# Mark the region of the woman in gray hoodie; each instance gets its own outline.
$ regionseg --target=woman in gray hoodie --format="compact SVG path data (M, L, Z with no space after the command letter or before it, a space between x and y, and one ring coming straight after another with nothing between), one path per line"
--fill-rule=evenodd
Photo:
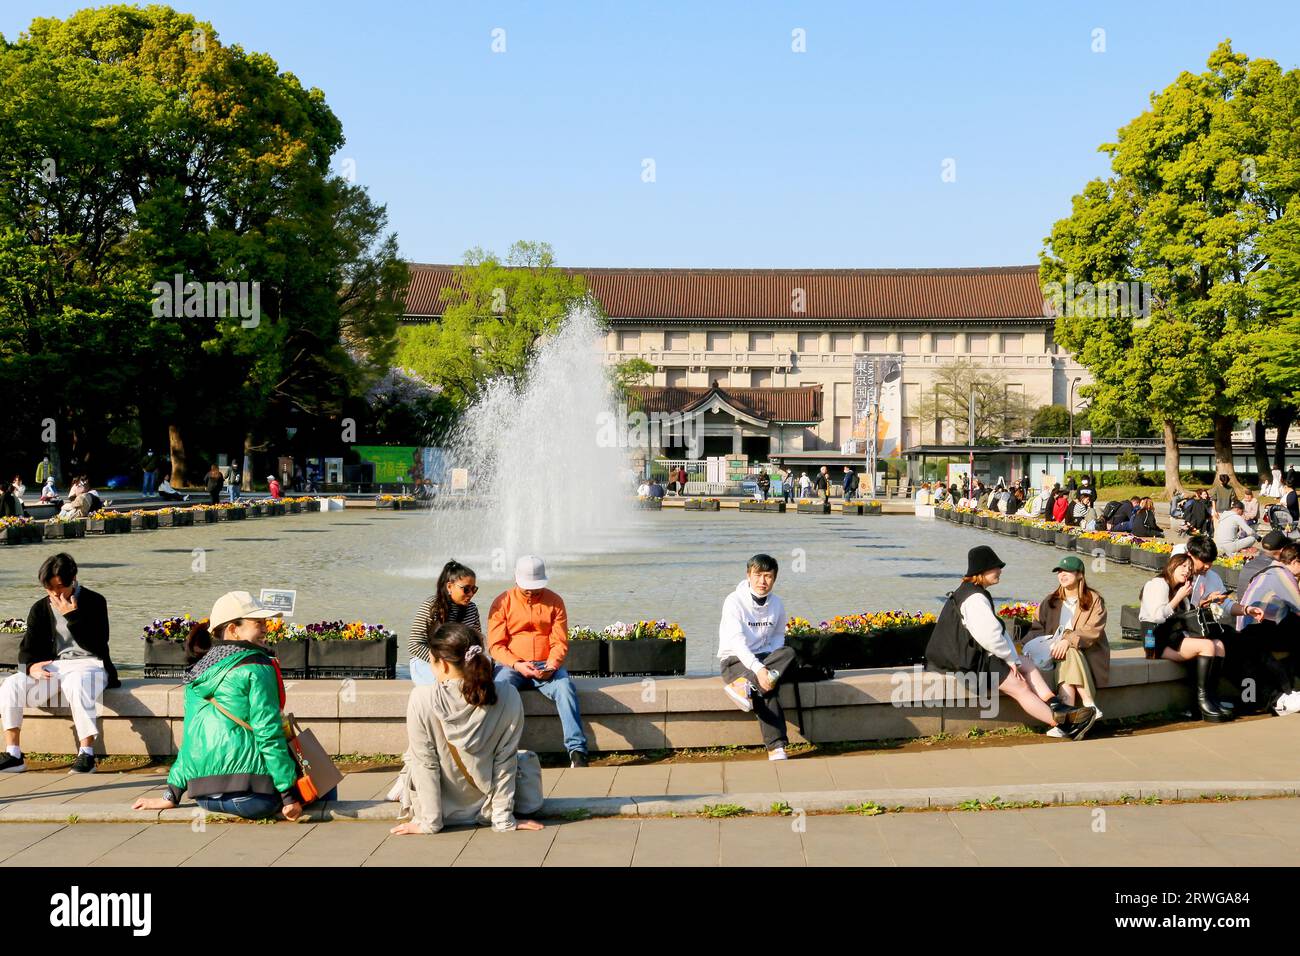
M409 699L407 721L409 748L404 756L408 781L401 797L403 812L409 810L411 819L390 830L399 835L438 833L444 825L489 824L497 831L542 829L540 822L515 820L514 809L518 765L517 752L524 725L523 705L514 686L493 681L492 659L482 650L482 635L460 623L443 623L430 636L428 648L436 683L415 687Z

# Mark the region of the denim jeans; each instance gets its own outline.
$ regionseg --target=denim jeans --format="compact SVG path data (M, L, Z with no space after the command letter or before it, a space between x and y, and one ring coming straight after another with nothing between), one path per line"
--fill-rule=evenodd
M147 495L155 492L157 487L157 471L146 471L142 473L143 478L142 485L142 494Z
M417 686L431 685L437 682L431 664L416 657L411 657L409 661L410 677L413 683ZM496 680L501 669L501 665L493 662L493 679Z
M550 680L545 681L527 678L512 668L501 666L495 676L495 681L511 684L520 690L535 689L555 703L564 734L564 743L567 751L587 752L587 739L583 731L576 686L562 665ZM534 666L540 668L545 666L545 661L533 662Z
M278 816L283 803L279 794L269 794L250 792L234 792L225 794L215 794L195 798L195 802L207 812L222 812L239 816L246 819L257 819ZM337 788L333 788L314 802L337 800Z

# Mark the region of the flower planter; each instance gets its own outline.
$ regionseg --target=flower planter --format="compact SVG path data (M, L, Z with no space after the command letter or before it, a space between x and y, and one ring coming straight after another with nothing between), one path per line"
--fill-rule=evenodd
M265 506L258 504L247 505L245 509L248 517L261 517L265 516L266 512Z
M1019 524L1015 522L1005 521L999 523L998 531L1008 536L1019 536Z
M1021 523L1016 523L1017 535L1023 539L1031 540L1035 537L1034 533L1036 529L1027 524Z
M765 502L749 499L739 501L739 510L743 512L761 512L765 510L764 506Z
M113 518L87 519L87 534L122 534L129 533L132 529L130 517Z
M1122 605L1121 610L1121 636L1128 640L1141 640L1143 635L1139 617L1140 607L1136 605Z
M397 637L393 637L374 640L313 640L302 642L307 644L307 662L308 676L313 679L348 678L363 678L396 679Z
M1071 551L1075 550L1077 536L1065 531L1053 531L1053 542L1057 548L1067 551Z
M302 513L302 508L300 502L286 502L284 506L286 514L298 514Z
M130 516L131 527L132 531L145 530L156 530L159 526L159 516L154 514L144 514Z
M86 524L84 520L66 521L49 521L44 526L43 533L45 539L62 539L85 538Z
M684 509L690 511L707 511L716 512L720 510L720 502L711 500L687 500L684 505Z
M1238 586L1240 574L1240 569L1226 566L1217 562L1211 566L1219 574L1228 590L1235 590Z
M321 509L319 499L313 499L309 501L300 503L303 513L318 513ZM404 504L408 504L413 506L418 504L418 502L404 502Z
M25 632L20 633L8 633L0 634L0 670L10 670L15 672L19 669L18 658L18 653L22 642L25 638Z
M218 512L220 516L220 520L233 521L246 520L247 516L247 508L242 506L223 510Z
M273 652L279 663L282 676L289 678L304 679L308 677L308 642L300 640L285 640L272 643L268 645Z
M821 633L786 637L786 643L795 649L800 661L815 666L823 666L838 670L900 666L924 662L925 647L933 630L933 623L893 628L863 633Z
M831 514L831 506L829 500L823 500L825 501L801 502L797 505L797 513L822 514Z
M651 638L628 640L612 640L607 642L608 672L612 675L648 675L663 676L683 674L685 670L685 642Z
M379 510L396 510L396 502L389 500L378 500L377 498L375 507Z
M638 499L637 504L638 510L662 510L662 499L657 497L650 497L643 499Z
M219 519L217 511L204 509L192 512L194 516L194 521L196 525L209 524L217 523Z
M769 499L762 502L763 506L762 511L770 513L785 513L787 510L787 503L783 500L777 500Z
M594 676L607 673L606 650L608 642L603 640L570 640L568 647L568 651L563 665L571 675L585 675Z
M270 504L264 505L264 511L266 516L271 517L276 517L286 515L286 509L283 503L277 502Z
M1131 545L1110 540L1106 542L1106 553L1108 558L1117 563L1126 564L1131 563Z
M1167 555L1138 548L1130 548L1130 561L1133 566L1157 572L1162 569L1167 559Z
M194 512L186 511L179 511L177 512L157 515L157 526L161 528L180 527L189 527L194 525Z
M144 673L145 678L179 678L184 676L190 664L182 642L145 638Z

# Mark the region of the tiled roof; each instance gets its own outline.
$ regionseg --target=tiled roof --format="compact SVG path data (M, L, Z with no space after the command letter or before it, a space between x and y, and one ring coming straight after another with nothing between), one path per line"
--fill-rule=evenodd
M794 321L837 319L950 319L1042 318L1044 311L1037 266L934 269L867 269L801 270L574 268L563 270L583 276L611 319L782 319ZM439 292L454 285L453 266L412 264L406 311L407 317L440 316L444 305ZM803 289L803 312L792 309L794 290Z
M822 420L822 387L818 385L796 387L755 387L717 388L719 395L738 410L756 418L777 422L816 422ZM640 399L640 410L647 413L689 412L702 405L714 390L710 387L635 386L631 389Z

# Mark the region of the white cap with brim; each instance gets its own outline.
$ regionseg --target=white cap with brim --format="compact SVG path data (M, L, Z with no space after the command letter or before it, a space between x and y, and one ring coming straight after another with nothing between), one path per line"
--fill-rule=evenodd
M215 631L219 626L241 619L273 618L282 616L282 612L262 606L248 591L233 591L225 594L216 601L209 617L209 631Z
M517 560L515 574L516 583L522 590L535 590L547 587L548 581L544 561L540 557L533 555L524 555Z

